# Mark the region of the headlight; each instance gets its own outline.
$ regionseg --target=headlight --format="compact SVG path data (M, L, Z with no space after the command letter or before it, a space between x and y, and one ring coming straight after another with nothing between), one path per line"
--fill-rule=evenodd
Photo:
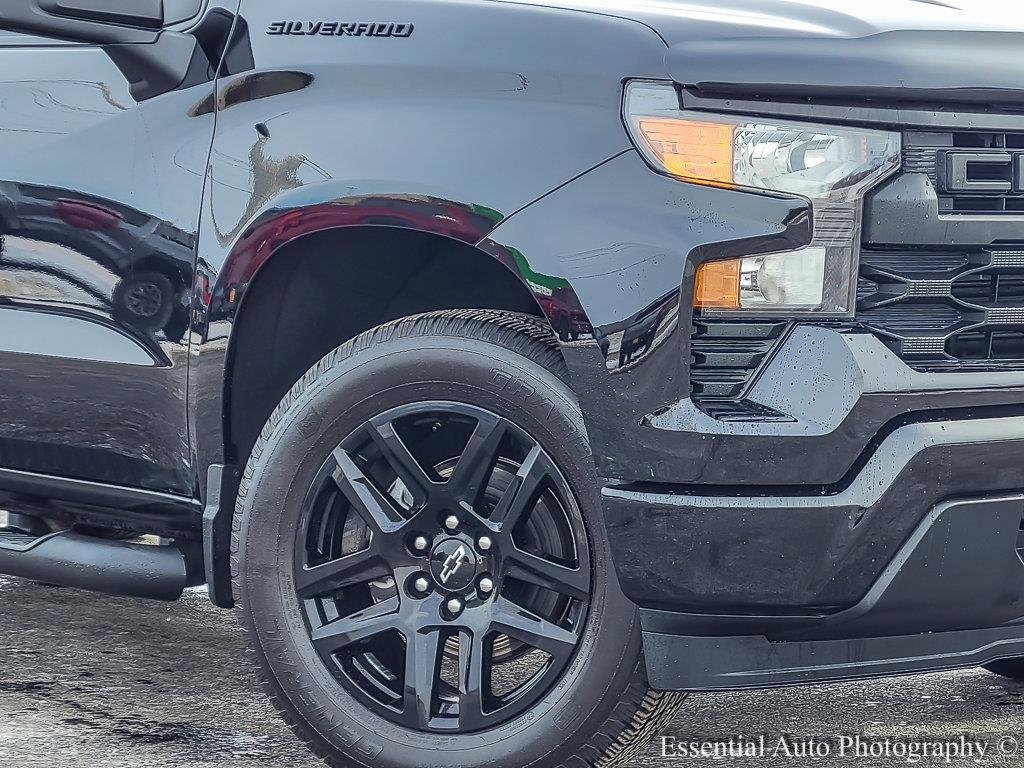
M794 251L705 263L698 270L694 306L712 312L811 313L847 316L855 305L863 193L900 166L900 134L882 131L681 110L677 90L669 84L634 82L626 87L625 118L634 142L649 164L658 171L687 182L752 191L766 191L807 197L813 215L813 236L810 245Z

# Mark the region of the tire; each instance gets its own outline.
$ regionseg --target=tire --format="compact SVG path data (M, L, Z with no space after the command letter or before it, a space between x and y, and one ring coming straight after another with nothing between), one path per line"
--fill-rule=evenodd
M330 352L295 384L268 420L247 462L235 509L230 566L236 602L255 658L259 681L286 722L309 747L332 766L541 768L623 765L667 724L685 697L647 689L637 609L618 589L599 503L600 493L580 410L550 328L533 317L482 310L439 312L405 318L376 328ZM343 509L362 526L364 518L373 521L373 512L401 509L402 520L391 526L402 532L406 515L426 528L435 495L473 486L469 441L451 469L427 469L407 483L401 469L389 491L382 486L386 479L352 483L353 474L365 479L378 465L390 472L392 454L377 451L387 427L400 434L401 445L418 445L417 469L430 466L420 457L438 438L453 436L462 428L472 440L485 434L484 423L501 423L501 451L524 451L518 466L503 454L491 458L490 479L481 481L471 510L459 508L455 528L440 528L424 572L429 594L396 565L392 576L321 595L324 584L309 576L318 566L308 562L322 541L329 510ZM510 564L522 556L520 537L543 539L560 550L573 569L575 587L538 588L535 574L518 581ZM469 682L482 679L472 660L489 656L493 672L501 658L513 670L530 658L548 656L547 664L504 699L492 682L489 691ZM355 621L397 606L430 617L431 626L375 635L362 645L351 641ZM347 606L350 594L370 594L368 609L347 618L338 655L325 655L320 644L343 620L324 621L325 606ZM526 634L504 609L523 594L549 610L543 628ZM397 552L394 558L418 557L419 539L404 538L404 551L382 522L361 553ZM379 671L390 659L432 660L433 664L407 664L417 670L410 687ZM546 467L542 488L526 504L516 477L531 478L535 465ZM455 595L464 603L463 614L446 613L455 584L474 572L476 580ZM456 650L450 653L452 635L426 641L447 620L457 629ZM498 525L486 551L472 526ZM492 567L495 585L485 594L481 569ZM512 509L523 509L519 523L506 530L499 521L512 519ZM455 667L453 683L440 680L447 662ZM371 486L373 503L350 501ZM297 592L309 579L317 583L301 601ZM447 537L466 537L464 553L451 551L458 541ZM326 470L336 486L316 484ZM468 557L477 571L459 571ZM420 488L433 488L419 507Z
M997 675L1020 682L1024 682L1024 658L1014 658L1001 660L985 665L985 669Z

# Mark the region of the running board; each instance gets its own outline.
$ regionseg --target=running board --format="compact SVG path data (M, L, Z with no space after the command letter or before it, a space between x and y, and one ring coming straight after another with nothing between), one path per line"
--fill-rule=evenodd
M169 601L177 600L186 587L204 583L201 553L193 549L184 550L174 546L158 546L108 540L67 531L36 537L13 531L0 529L0 573L56 585L118 595Z

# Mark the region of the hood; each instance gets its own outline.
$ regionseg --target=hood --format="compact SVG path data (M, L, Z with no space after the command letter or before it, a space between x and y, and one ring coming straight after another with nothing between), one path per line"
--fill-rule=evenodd
M665 61L669 76L682 84L708 94L757 97L820 96L841 99L886 99L912 101L1024 103L1024 2L1002 0L733 0L525 0L531 3L615 16L641 22L656 31L670 48Z

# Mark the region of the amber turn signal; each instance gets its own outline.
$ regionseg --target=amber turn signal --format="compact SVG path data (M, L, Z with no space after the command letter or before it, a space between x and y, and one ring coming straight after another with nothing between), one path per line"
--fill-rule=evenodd
M732 185L734 178L734 125L672 118L641 117L637 119L638 132L650 150L660 161L667 172L679 178L712 185Z
M697 268L694 308L738 309L740 305L740 283L741 259L730 259L703 263Z

